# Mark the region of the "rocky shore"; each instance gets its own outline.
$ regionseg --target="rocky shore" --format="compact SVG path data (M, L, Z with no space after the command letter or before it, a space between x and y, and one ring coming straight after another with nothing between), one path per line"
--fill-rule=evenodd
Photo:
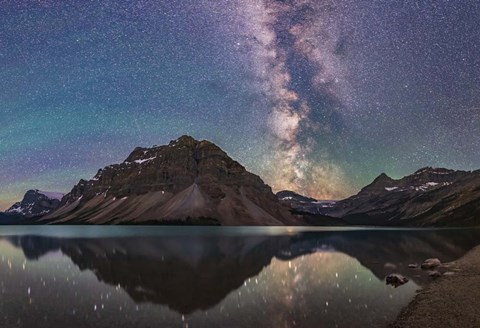
M401 312L394 323L389 326L393 328L436 327L434 328L447 327L480 327L480 247L479 245L457 261L447 264L448 267L454 269L454 273L444 274L419 292L412 302Z

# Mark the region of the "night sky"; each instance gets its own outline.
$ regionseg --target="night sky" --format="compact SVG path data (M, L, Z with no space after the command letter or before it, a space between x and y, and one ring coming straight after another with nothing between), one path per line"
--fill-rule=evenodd
M276 190L291 189L320 198L340 198L353 194L383 171L397 178L426 166L472 170L480 167L480 1L433 1L209 0L81 1L0 1L0 210L20 199L25 191L32 188L68 192L80 178L91 178L99 168L124 160L134 147L165 144L183 134L213 141L249 170L259 175Z

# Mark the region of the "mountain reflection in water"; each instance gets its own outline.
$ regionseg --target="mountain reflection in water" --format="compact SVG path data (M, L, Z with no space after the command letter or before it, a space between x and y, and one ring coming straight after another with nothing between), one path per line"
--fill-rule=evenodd
M480 230L360 230L301 232L270 235L266 234L223 234L218 230L211 234L197 234L193 229L191 234L107 236L98 238L37 236L29 234L2 236L0 244L2 262L0 266L2 297L0 326L28 327L34 323L38 327L43 321L46 327L77 327L69 321L74 317L79 327L95 323L99 327L136 325L143 328L154 322L168 326L245 326L298 327L371 326L384 325L391 321L413 296L416 289L430 280L424 272L407 268L409 263L420 263L426 258L437 257L445 262L454 260L479 243ZM407 285L394 289L384 283L385 276L393 272L404 274L412 280ZM24 313L13 307L20 303ZM91 272L95 276L99 283L91 279Z

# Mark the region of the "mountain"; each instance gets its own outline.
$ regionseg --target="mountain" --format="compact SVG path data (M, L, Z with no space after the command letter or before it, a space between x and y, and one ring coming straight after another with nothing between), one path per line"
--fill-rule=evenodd
M123 223L200 224L242 225L300 225L300 221L291 215L287 207L281 204L268 186L258 176L248 172L242 165L232 159L219 147L208 141L198 141L189 136L183 136L167 145L148 148L135 148L123 163L108 166L101 170L89 181L82 180L62 199L59 209L43 218L43 222L64 223L116 224Z
M335 205L336 201L330 200L317 200L313 198L307 196L301 195L295 192L287 190L285 190L277 193L276 195L279 200L294 210L295 212L300 213L318 214L322 212L322 209L331 207Z
M8 209L3 214L3 216L11 218L17 217L23 217L28 219L43 216L51 212L59 207L62 198L65 194L54 192L48 192L36 189L32 190L28 190L21 201L14 204Z
M332 207L322 209L320 214L341 218L349 224L370 225L415 226L475 226L480 225L480 170L474 171L458 171L440 168L425 167L412 174L397 180L391 178L383 173L370 184L362 189L358 194L338 202Z
M301 217L305 225L324 226L343 226L348 225L341 218L333 217L322 214L326 208L334 207L337 201L329 200L317 200L311 197L301 195L295 192L287 190L277 192L276 197L284 204L290 208L292 213Z

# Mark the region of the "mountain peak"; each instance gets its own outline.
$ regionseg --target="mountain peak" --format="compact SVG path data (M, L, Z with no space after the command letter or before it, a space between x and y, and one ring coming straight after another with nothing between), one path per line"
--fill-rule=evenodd
M385 173L381 173L378 177L373 180L373 183L383 181L390 181L394 180Z
M358 195L368 195L381 193L385 191L385 188L392 186L395 182L395 180L390 177L385 173L382 173L377 177L368 185L361 189L361 190Z
M169 146L180 145L193 145L199 143L199 141L192 137L188 135L183 135L178 138L170 141Z
M59 206L64 194L56 192L49 192L43 191L36 189L31 189L26 192L21 202L18 202L12 205L6 212L12 214L19 214L24 216L28 218L32 217L36 217L45 215L51 212Z

